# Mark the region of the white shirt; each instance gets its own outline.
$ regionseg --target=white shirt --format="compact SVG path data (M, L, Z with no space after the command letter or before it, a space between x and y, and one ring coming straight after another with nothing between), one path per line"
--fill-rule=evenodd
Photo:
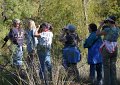
M53 33L49 31L45 32L41 32L40 34L40 37L38 39L38 44L41 45L46 46L50 45L50 47L52 43Z

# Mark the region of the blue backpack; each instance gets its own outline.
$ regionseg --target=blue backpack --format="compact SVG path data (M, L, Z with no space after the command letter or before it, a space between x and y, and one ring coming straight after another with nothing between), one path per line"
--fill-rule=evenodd
M81 54L80 50L76 47L67 47L63 49L63 58L69 63L76 63L80 61L81 59Z

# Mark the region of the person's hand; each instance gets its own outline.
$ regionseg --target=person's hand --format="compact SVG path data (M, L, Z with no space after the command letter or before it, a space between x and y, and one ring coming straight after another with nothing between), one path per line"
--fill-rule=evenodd
M120 27L120 26L116 21L115 25L116 27Z
M99 26L98 29L99 31L104 25L104 21L101 21ZM98 34L98 31L97 32Z
M62 28L61 33L64 34L65 34L65 28Z
M37 25L36 28L39 29L40 27L40 25Z
M101 21L100 24L100 26L103 26L104 25L104 21Z

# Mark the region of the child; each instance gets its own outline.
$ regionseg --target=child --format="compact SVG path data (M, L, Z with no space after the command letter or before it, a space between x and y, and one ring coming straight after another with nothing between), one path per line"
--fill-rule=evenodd
M102 81L101 83L102 77L102 57L99 50L101 45L102 45L102 41L101 37L96 35L97 28L96 24L93 23L89 24L89 25L88 29L90 33L89 37L85 40L84 47L84 48L88 48L88 64L90 64L90 78L93 84L95 84L95 71L97 71L97 85L102 85Z
M63 65L65 68L68 74L67 76L67 80L70 79L74 78L73 79L73 81L78 82L80 81L79 72L77 68L77 64L80 60L80 56L81 58L80 54L80 50L78 48L78 43L80 40L76 32L75 33L76 27L74 25L70 24L68 25L66 25L68 26L62 29L62 33L60 37L60 41L64 44L63 53Z
M50 53L52 42L53 34L49 29L48 23L43 23L39 26L41 27L37 30L39 31L36 31L35 36L36 36L38 40L37 51L40 63L40 78L46 80L44 81L48 80L47 78L49 77L49 80L53 80L52 79L52 67L51 62ZM47 75L48 72L49 75Z
M22 63L23 53L23 49L22 49L24 37L24 32L22 28L21 30L20 24L20 20L18 19L14 19L13 22L13 28L11 28L9 34L6 36L11 40L12 44L11 49L12 53L13 63L12 62L13 66L15 66L19 68L21 67L23 62ZM4 39L5 41L7 40L5 39Z

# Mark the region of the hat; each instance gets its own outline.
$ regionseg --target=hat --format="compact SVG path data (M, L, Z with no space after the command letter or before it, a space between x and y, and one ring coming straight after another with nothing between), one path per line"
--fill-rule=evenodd
M20 23L20 20L19 19L15 19L14 18L13 23Z
M68 24L66 28L67 29L70 31L75 31L76 29L76 27L74 25L70 24Z
M104 21L110 21L115 22L116 21L116 17L114 16L110 16Z

